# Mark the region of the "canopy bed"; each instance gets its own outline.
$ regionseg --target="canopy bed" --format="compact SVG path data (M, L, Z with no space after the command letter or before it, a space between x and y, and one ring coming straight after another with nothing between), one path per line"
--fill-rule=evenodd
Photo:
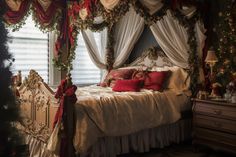
M8 10L4 16L6 24L17 29L29 10L33 12L37 23L43 31L55 30L59 32L55 47L55 64L62 69L70 71L72 67L71 62L74 57L75 44L77 33L81 31L91 58L95 65L102 69L106 69L108 73L100 86L80 88L76 91L76 86L72 85L70 75L60 84L54 99L54 92L50 88L35 71L31 71L28 78L19 88L20 96L20 104L23 116L22 128L27 134L27 142L30 147L31 156L37 155L42 156L65 156L65 150L68 156L73 156L74 152L82 156L114 156L118 154L127 153L130 149L141 152L147 151L152 147L162 147L174 142L180 142L190 137L191 119L185 119L181 113L190 109L189 100L191 95L190 88L194 95L201 70L198 59L202 57L202 50L205 38L205 29L198 16L196 7L193 3L173 1L151 0L136 0L124 1L114 0L106 1L102 0L98 1L89 0L79 1L53 1L27 0L17 1L18 5L11 0L7 0ZM142 32L145 24L149 26L161 49L151 48L128 67L121 68L128 58L135 44ZM100 53L92 35L92 31L107 31L106 47ZM153 77L165 77L159 84L142 91L139 87L141 83L145 87L146 76ZM129 77L120 78L113 82L114 87L111 87L114 76L119 74L114 74L114 69L129 72ZM168 77L171 80L163 82Z
M75 121L73 143L76 152L82 156L115 156L119 154L127 153L131 150L139 152L147 151L151 148L161 148L172 143L178 143L191 137L191 116L188 115L191 108L190 101L191 92L188 90L190 83L187 72L182 68L175 66L161 51L156 48L150 48L140 57L130 65L119 69L124 71L136 69L147 69L152 72L172 72L166 86L162 91L158 91L143 89L138 92L116 92L112 87L91 86L79 88L76 93L77 99L72 111L67 111L67 115L73 115L75 116L68 118L71 126ZM26 140L31 147L31 156L35 155L48 156L53 156L57 149L57 144L59 141L56 130L60 128L57 124L52 132L54 118L59 105L58 101L54 97L55 94L36 72L32 70L27 78L19 89L22 114L23 120L21 129L28 134Z

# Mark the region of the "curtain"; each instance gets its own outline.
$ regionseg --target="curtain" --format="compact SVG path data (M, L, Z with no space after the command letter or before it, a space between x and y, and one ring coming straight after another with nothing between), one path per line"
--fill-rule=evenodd
M149 9L149 14L152 15L153 14L162 8L163 6L162 0L139 0L143 5Z
M126 61L130 54L135 44L139 38L143 31L144 27L144 19L137 14L132 7L131 7L129 12L125 13L127 14L119 20L116 25L115 28L114 37L115 35L114 52L114 61L113 68L117 68L121 66Z
M17 24L21 22L27 14L27 13L29 10L30 4L30 0L19 1L11 0L6 0L7 8L8 6L6 13L4 14L4 18L5 22L11 25L13 24Z
M102 37L101 43L102 41L100 51L99 49L98 42L97 44L93 33L91 30L81 30L82 35L86 45L86 47L88 51L90 57L93 62L98 68L102 69L106 69L105 57L106 57L105 51L106 47L107 37L107 29L104 29L101 33L101 39Z
M176 65L183 68L188 68L188 61L189 53L188 55L189 46L187 42L188 40L188 35L184 27L180 25L178 21L172 17L171 13L168 11L166 16L165 16L154 24L150 26L150 28L155 38L162 49L171 61Z
M182 26L179 23L174 17L172 17L171 13L168 11L166 16L163 17L163 19L158 21L154 24L149 27L154 35L154 36L158 43L165 53L175 65L176 65L183 68L188 68L188 59L189 55L188 52L190 48L188 44L188 35L186 29ZM198 43L198 51L200 58L202 55L202 49L204 45L205 35L204 36L205 29L202 28L204 28L200 22L198 22L195 27L196 31L196 36Z
M36 0L38 1L33 1L32 3L34 14L34 15L37 19L37 20L41 25L42 26L54 25L54 23L58 21L60 18L57 17L60 11L59 10L61 6L61 2L56 0L52 1L48 0L46 1L40 0Z

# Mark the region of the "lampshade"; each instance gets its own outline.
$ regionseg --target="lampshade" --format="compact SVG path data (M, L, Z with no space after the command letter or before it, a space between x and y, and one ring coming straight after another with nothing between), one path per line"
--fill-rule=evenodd
M205 62L210 63L214 63L218 61L218 58L216 56L215 51L211 50L208 50L207 55L205 61Z

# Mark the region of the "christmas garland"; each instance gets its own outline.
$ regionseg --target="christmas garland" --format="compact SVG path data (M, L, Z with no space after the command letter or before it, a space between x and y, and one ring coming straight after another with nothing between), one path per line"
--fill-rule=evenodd
M105 21L104 21L101 23L95 24L94 22L94 18L92 18L92 17L85 20L82 20L79 16L78 19L75 24L76 26L79 30L90 29L91 31L98 32L102 31L104 29L109 26L109 23Z
M96 10L94 10L94 14L90 14L87 18L83 20L77 13L79 12L77 12L72 15L71 20L72 20L71 25L74 25L73 34L74 42L70 44L69 52L70 52L66 61L67 62L63 62L62 56L60 53L57 58L58 59L54 59L54 64L59 68L62 70L70 70L74 67L72 67L72 62L74 58L75 60L75 49L77 45L77 36L79 32L79 30L85 29L89 29L96 32L97 31L101 31L105 28L108 27L112 27L113 23L115 23L129 11L129 7L131 7L126 3L129 1L122 1L111 11L109 11L105 10L101 3L98 3ZM110 69L112 67L113 61L113 55L110 53L113 53L113 33L111 36L110 32L108 38L108 43L110 43L110 47L108 44L107 49L108 53L107 55L108 67L106 68ZM100 15L104 18L103 22L99 24L95 24L94 21L94 17L98 16ZM70 5L73 3L69 3L68 8L72 8Z
M197 12L189 19L178 10L174 10L176 11L172 11L173 18L174 16L185 29L186 27L186 29L188 36L188 44L190 48L188 62L190 68L188 72L191 79L190 84L190 88L192 92L193 96L195 96L197 91L199 72L199 65L201 65L201 62L198 56L197 49L197 41L195 33L195 28L194 28L197 21L200 20L200 14L201 13Z
M107 50L106 59L107 67L105 68L109 71L113 69L114 57L114 25L111 25L108 29L108 38L106 50Z
M83 7L80 6L80 3L77 4L77 10L72 10L73 14L73 19L70 24L70 26L72 29L72 35L73 43L67 44L66 52L70 51L67 57L67 60L63 64L62 54L59 54L58 58L54 60L55 65L63 70L68 69L72 69L72 61L75 57L75 49L77 45L77 37L79 30L85 29L89 29L93 31L100 31L107 27L110 28L122 17L128 12L131 4L139 15L144 18L146 24L150 25L163 18L166 14L168 9L170 9L170 0L162 0L163 7L158 11L152 15L149 15L148 8L143 5L140 1L136 0L129 1L127 0L123 0L111 10L106 10L99 0L94 6L90 8L93 12L93 14L88 14L88 16L83 19L79 16L79 12ZM189 61L190 69L189 73L191 77L191 88L193 92L197 85L196 83L198 78L199 72L198 67L200 62L199 61L197 53L197 43L195 35L194 27L196 22L199 18L198 14L194 14L196 15L190 19L185 16L177 9L174 11L172 11L172 15L176 18L183 27L185 27L189 36L188 43L190 47L189 56ZM49 25L45 25L41 24L36 17L36 13L31 5L29 10L21 22L14 26L14 30L19 29L24 23L24 21L33 9L33 13L34 20L39 28L44 31L58 30L58 23L55 21L62 21L59 19L61 12L60 10L56 12L56 14L53 19ZM94 22L94 17L102 16L104 20L102 23L96 24ZM113 53L112 48L113 50L113 41L108 41L108 45L110 43L107 48L109 53ZM111 54L108 54L107 59L109 63L109 67L110 69L113 57L111 57ZM113 34L109 36L109 40L114 40ZM67 8L70 9L70 7Z
M98 2L97 7L98 14L102 15L103 19L108 23L113 24L119 21L120 18L122 17L129 11L130 5L129 6L130 1L128 0L123 0L121 1L120 1L118 5L117 5L111 10L106 10L100 2L100 1Z
M166 15L168 9L169 10L170 10L172 14L187 31L188 35L188 43L190 47L188 62L190 67L189 71L189 75L191 78L191 82L190 87L193 92L193 95L195 95L194 91L196 91L199 74L199 66L201 62L199 60L197 53L197 42L195 34L194 28L196 21L200 19L199 13L195 13L195 15L189 19L178 10L179 9L172 11L170 9L170 2L168 1L162 1L163 5L163 7L158 11L152 15L149 14L148 9L141 2L137 0L133 0L132 3L136 12L142 17L143 17L146 23L146 24L150 25L160 20Z
M74 43L75 44L71 45L69 52L70 50L70 53L67 60L67 66L68 64L67 70L69 71L73 69L72 61L74 60L76 56L75 51L75 50L77 46L78 35L79 33L77 29L76 31L74 31L72 35L74 39Z
M92 24L88 25L88 29L89 29L94 32L99 32L103 30L105 28L109 27L110 25L108 22L104 21L102 23L96 24Z
M76 19L74 16L73 10L71 13L69 9L71 9L73 8L72 4L74 3L67 3L67 10L69 10L65 13L68 18L69 18L68 25L68 30L71 30L66 33L68 33L66 36L66 44L64 44L64 49L59 53L58 54L57 58L54 58L53 61L55 66L60 70L68 71L72 70L73 67L72 62L75 58L75 50L77 46L77 39L79 31L79 29L77 29L76 20ZM66 57L62 55L67 55Z
M81 30L84 29L89 29L96 32L101 31L105 28L115 23L129 11L129 1L127 0L123 0L125 1L120 1L119 3L114 9L110 10L106 10L103 6L100 1L97 2L96 7L97 8L93 8L93 14L90 14L87 18L83 20L79 15L77 15L76 26L77 28ZM99 17L97 16L102 16L104 20L102 23L96 24L94 22L95 17Z
M50 32L55 30L59 30L59 23L60 23L62 19L61 17L62 11L58 8L53 18L50 22L50 24L44 24L37 18L36 14L37 14L36 10L31 3L29 3L27 9L28 7L28 12L27 10L23 16L22 14L23 18L17 23L13 24L9 23L4 19L5 26L11 29L13 30L11 31L18 31L24 25L26 20L29 16L31 14L34 21L36 25L35 26L39 28L42 32Z
M132 3L133 6L136 12L137 13L142 17L144 18L146 24L150 25L156 22L157 21L161 20L166 14L167 10L170 8L169 1L167 0L162 0L163 6L162 8L152 15L149 14L149 9L143 5L140 1L136 0L133 0Z
M59 28L62 18L62 10L58 9L57 10L55 14L49 24L44 24L38 19L36 13L37 15L37 13L34 7L31 7L31 11L33 16L32 16L35 23L36 23L36 27L38 27L41 31L45 33L46 32L51 32L55 30L59 30Z
M21 28L22 28L23 25L25 25L25 22L27 18L28 18L31 13L31 9L29 8L31 8L31 4L29 4L29 6L27 7L29 7L25 14L24 14L22 19L17 23L11 24L13 23L8 23L5 19L4 17L3 20L6 28L10 28L13 32L17 31Z

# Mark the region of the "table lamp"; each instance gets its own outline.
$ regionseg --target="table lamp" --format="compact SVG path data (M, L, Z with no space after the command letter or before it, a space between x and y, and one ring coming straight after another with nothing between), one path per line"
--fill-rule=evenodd
M205 60L206 64L208 64L210 67L210 80L212 88L210 96L212 97L216 97L218 96L217 92L218 94L217 90L217 86L216 85L218 84L212 84L214 80L213 69L213 68L215 64L218 60L218 58L216 56L215 51L210 49L209 51L208 49L207 55Z
M209 64L211 72L211 77L213 73L213 68L215 64L218 60L218 58L217 58L214 50L208 50L206 58L205 57L205 61L208 65Z

